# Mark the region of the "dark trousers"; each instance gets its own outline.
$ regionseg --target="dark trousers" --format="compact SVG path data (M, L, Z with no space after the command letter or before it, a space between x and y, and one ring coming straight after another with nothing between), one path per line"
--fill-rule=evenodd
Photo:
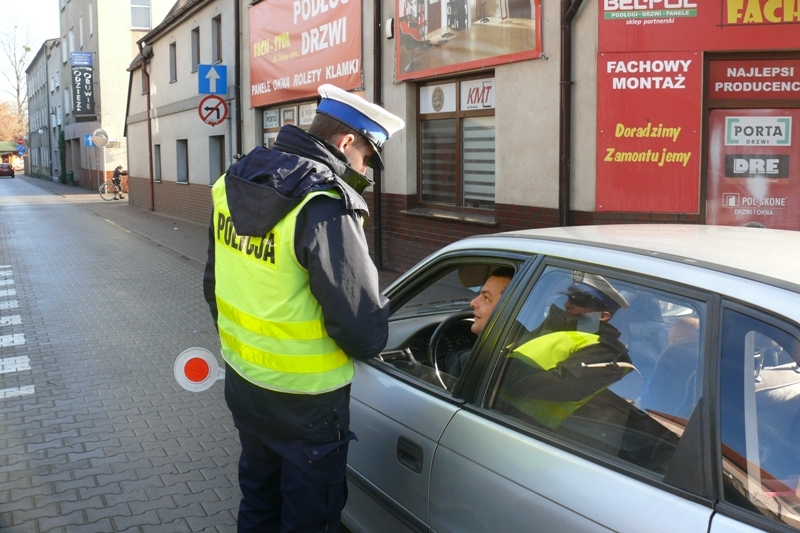
M239 465L239 481L243 496L240 505L238 519L238 533L338 533L341 513L347 497L346 475L346 461L349 442L355 435L351 433L339 441L320 444L313 444L277 439L264 433L256 434L245 431L240 426L239 431L242 450Z

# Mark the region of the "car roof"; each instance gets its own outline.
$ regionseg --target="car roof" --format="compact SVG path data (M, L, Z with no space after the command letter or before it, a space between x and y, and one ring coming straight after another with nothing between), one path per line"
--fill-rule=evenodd
M800 285L800 232L794 231L746 227L698 225L655 224L632 224L628 225L607 225L560 227L518 231L472 237L461 241L473 248L477 244L476 240L491 240L485 246L509 248L497 239L508 240L511 248L526 249L525 241L534 240L566 242L623 251L697 265L754 279L772 278L793 285Z

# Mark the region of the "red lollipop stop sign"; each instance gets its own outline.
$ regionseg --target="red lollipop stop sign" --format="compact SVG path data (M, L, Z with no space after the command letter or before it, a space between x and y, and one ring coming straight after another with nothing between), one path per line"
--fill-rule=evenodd
M185 389L194 392L198 392L206 390L212 386L217 380L224 379L224 368L220 368L216 359L209 351L203 348L195 347L186 350L179 355L174 364L174 373L176 381Z

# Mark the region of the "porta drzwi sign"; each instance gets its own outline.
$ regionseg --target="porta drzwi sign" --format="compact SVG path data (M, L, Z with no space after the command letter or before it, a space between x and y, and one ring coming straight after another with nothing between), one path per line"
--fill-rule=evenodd
M93 70L92 56L91 52L71 52L71 58L72 80L71 79L72 93L72 110L75 115L94 115Z

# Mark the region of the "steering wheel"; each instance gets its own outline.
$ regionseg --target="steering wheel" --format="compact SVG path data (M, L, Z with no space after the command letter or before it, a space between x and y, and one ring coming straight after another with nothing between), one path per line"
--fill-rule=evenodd
M444 319L437 327L434 331L431 337L428 350L429 362L438 376L439 371L437 362L438 356L438 345L441 338L446 331L455 324L459 322L474 318L473 309L456 312Z

